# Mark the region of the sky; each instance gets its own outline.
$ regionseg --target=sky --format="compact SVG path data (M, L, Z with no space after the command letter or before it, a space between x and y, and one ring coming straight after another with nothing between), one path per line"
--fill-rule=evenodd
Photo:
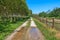
M43 11L47 12L48 10L52 10L57 7L60 7L60 0L26 0L26 2L28 6L28 8L32 10L32 12L37 14Z

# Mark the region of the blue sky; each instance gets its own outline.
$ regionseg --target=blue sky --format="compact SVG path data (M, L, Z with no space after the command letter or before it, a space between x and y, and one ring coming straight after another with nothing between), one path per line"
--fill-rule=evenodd
M26 2L29 8L30 9L34 12L32 13L39 13L39 12L51 10L57 7L60 7L60 0L26 0Z

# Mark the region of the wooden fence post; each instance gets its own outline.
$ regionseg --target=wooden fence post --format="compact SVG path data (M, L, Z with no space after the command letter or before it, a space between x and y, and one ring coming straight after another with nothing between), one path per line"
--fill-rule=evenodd
M39 19L41 23L41 16Z
M41 23L43 20L41 16L41 18Z
M47 17L46 19L46 26L47 24Z
M54 28L54 18L52 18L52 28Z

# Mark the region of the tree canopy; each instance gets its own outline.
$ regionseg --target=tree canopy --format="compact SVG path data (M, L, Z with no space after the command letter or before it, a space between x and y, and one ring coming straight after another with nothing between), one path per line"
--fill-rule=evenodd
M20 15L27 16L29 14L29 10L27 4L26 5L26 0L0 0L0 15L4 15L2 14L7 15L17 14L16 15L18 14Z
M42 17L46 17L47 16L46 12L42 11L44 12L39 13L39 16Z

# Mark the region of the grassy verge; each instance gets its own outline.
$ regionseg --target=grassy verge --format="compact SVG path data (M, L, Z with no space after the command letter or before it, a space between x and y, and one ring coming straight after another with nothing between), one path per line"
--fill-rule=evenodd
M0 40L4 40L6 36L10 34L17 28L25 21L19 21L15 23L10 23L9 25L5 26L5 27L1 33L0 31Z
M30 26L30 24L31 20L29 18L29 21L27 25L27 30Z
M34 19L35 22L37 26L43 34L45 38L45 40L57 40L55 36L56 32L55 31L51 31L53 30L48 28L42 23L38 21L40 20Z

